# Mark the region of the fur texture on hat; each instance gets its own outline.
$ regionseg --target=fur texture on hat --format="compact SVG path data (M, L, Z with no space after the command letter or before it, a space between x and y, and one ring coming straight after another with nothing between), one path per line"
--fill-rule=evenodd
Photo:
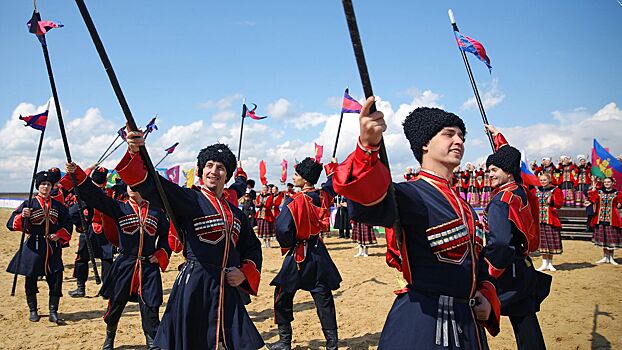
M428 144L433 137L445 127L458 127L466 137L466 128L464 123L461 118L454 114L438 108L420 107L410 113L403 122L403 127L404 133L410 144L412 152L417 160L421 163L423 155L423 147Z
M50 179L53 184L57 183L61 178L61 174L60 169L56 167L51 167L53 168L48 169L48 174L49 172Z
M40 186L42 182L49 182L53 185L52 186L56 183L53 180L53 176L47 171L39 171L35 176L35 185L37 189Z
M511 174L514 176L514 180L518 183L522 183L520 164L521 160L521 154L516 148L506 145L501 147L498 151L488 156L486 163L486 166L494 165L506 172Z
M97 167L92 171L91 176L91 178L94 183L100 186L102 186L106 184L108 174L108 170L106 168L102 167Z
M236 157L226 144L216 143L201 150L197 158L198 177L202 178L203 170L208 161L213 161L222 163L225 167L227 173L225 182L229 181L233 175L236 169Z
M295 166L295 170L301 177L307 181L312 184L316 184L321 174L322 170L322 165L318 163L313 159L308 157L302 161Z

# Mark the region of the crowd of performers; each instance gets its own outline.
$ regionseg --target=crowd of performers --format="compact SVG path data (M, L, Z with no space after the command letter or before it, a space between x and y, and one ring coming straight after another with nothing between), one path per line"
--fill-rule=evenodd
M200 150L196 162L201 185L187 189L160 178L174 217L165 215L153 175L148 173L138 150L145 144L142 131L127 132L128 150L115 169L123 180L110 189L105 189L108 170L94 165L84 169L72 162L65 165L67 173L62 179L58 168L40 172L35 177L38 193L30 204L26 201L14 210L6 226L13 231L26 231L28 237L6 270L23 276L30 321L38 322L37 283L42 276L49 286L49 321L64 324L58 313L64 270L62 252L71 242L74 225L80 234L75 259L76 289L68 293L72 297L85 297L90 258L86 242L91 241L93 257L101 260L103 283L97 295L109 300L104 318L106 326L103 349L113 349L115 336L124 307L129 302L138 302L147 349L259 349L265 345L245 307L258 292L264 249L270 248L272 239L277 240L283 256L282 267L270 283L274 288L274 319L280 339L270 349L291 349L294 296L299 289L311 293L328 349L338 349L338 328L333 292L340 287L341 277L323 240L331 228L330 213L335 208L334 226L342 239L352 239L358 246L357 256L368 257L368 247L376 242L374 226L386 227L387 264L401 272L406 283L399 291L381 332L379 349L488 349L486 331L494 337L500 332L499 318L509 316L519 349L545 349L545 344L536 314L549 292L552 278L541 270L554 270L553 255L562 253L558 209L563 206L591 206L594 243L604 249L602 263L616 264L612 252L622 245L620 215L622 195L615 190L612 178L592 182L584 156L575 167L566 156L557 168L547 160L535 169L542 186L529 189L521 181L520 154L493 126L486 126L493 137L496 150L478 170L470 163L463 172L455 171L463 157L466 128L460 116L435 108L417 108L403 121L404 133L421 168L416 172L409 168L404 182L392 183L387 167L378 160L379 145L386 126L382 112L368 112L374 100L368 98L360 117L361 134L353 152L340 164L333 158L325 167L310 157L296 165L293 180L284 191L265 183L258 194L228 146L216 143ZM179 268L161 321L158 313L164 299L161 272L166 269L173 251L186 258ZM529 254L541 250L543 265L536 270ZM396 216L400 217L401 233L392 229ZM75 200L72 175L79 190L80 201ZM484 206L485 215L481 218L472 207ZM328 180L316 187L323 169ZM87 229L82 231L81 215L86 219Z

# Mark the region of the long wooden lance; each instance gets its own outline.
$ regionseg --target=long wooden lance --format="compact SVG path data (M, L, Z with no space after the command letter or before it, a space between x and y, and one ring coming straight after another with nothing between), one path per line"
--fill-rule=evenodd
M90 14L83 0L76 0L76 3L94 44L107 74L113 89L127 122L128 127L130 131L137 131L138 128L122 90L111 63L106 52ZM183 232L177 223L176 218L162 186L160 179L155 169L145 146L141 146L139 152L148 172L153 179L159 195L162 204L178 235L182 235Z
M359 31L353 6L351 0L343 0L342 2L352 44L364 93L367 98L374 96L365 58ZM391 198L395 215L395 220L393 224L393 228L395 233L398 246L401 250L402 240L402 228L399 214L399 210L395 195L395 189L391 180L387 192ZM390 167L383 138L380 140L379 159L387 168L390 174ZM371 105L370 112L372 113L376 111L375 103Z
M242 141L243 132L244 122L246 115L247 111L247 107L245 103L245 99L243 99L243 105L241 117L242 118L240 130L240 135L239 140L238 151L237 160L240 161Z
M110 149L116 142L120 135L118 132L114 140L113 141L103 153L100 157L96 163L97 164L101 164L106 157L107 159L107 153ZM112 153L115 151L113 150L114 151L110 153ZM116 148L115 149L116 151Z
M473 90L483 122L486 126L489 124L483 104L480 97L476 83L474 79L472 71L466 55L464 51L459 49ZM459 32L458 26L457 26L453 12L450 8L448 13L454 32ZM491 133L486 129L486 133L493 152L495 152L494 142Z
M40 41L44 56L49 79L52 92L60 130L67 162L71 164L72 160L71 155L65 129L59 100L49 55L45 38ZM78 184L75 174L71 173L70 176L72 182L74 193L76 197L76 202L79 208L79 215L81 224L82 232L84 235L96 284L101 284L101 279L99 275L95 261L92 243L88 235L87 224L83 214L84 210L84 203L80 199ZM35 4L34 14L39 22L41 19L40 14Z
M14 275L11 291L11 296L15 296L16 287L17 283L18 271L21 264L22 252L23 247L25 239L25 235L29 221L30 220L23 220L22 227L22 231L19 248L17 255L16 263L16 271ZM28 208L32 208L32 203L33 193L35 182L35 178L37 171L44 137L45 127L41 132L37 151L35 161L31 182L28 201ZM47 110L49 111L49 101Z

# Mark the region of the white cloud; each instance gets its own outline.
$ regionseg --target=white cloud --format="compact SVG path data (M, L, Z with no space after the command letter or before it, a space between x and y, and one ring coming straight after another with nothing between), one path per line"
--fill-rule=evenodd
M494 78L489 86L484 85L484 88L487 88L480 96L485 109L490 109L501 103L505 99L505 94L499 90L498 85L498 78ZM471 97L463 103L460 109L463 111L466 110L478 108L477 103L475 97Z
M272 103L268 104L266 109L269 116L274 118L279 119L287 115L290 111L291 104L287 99L281 98L276 101Z
M223 110L231 107L234 102L240 102L243 97L241 93L238 93L222 98L218 100L210 100L198 104L198 108L203 109L211 109L215 108L219 110Z

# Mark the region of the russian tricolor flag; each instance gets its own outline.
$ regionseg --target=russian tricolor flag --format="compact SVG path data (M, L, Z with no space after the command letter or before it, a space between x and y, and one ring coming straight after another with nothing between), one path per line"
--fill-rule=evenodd
M536 186L536 187L541 185L539 179L532 173L527 164L525 161L521 160L521 176L523 183L523 184Z
M490 60L486 53L486 51L481 43L476 40L469 37L458 32L459 31L454 31L455 36L460 50L474 54L478 59L486 64L490 71L491 67Z
M45 130L48 118L48 110L45 111L45 112L35 115L23 117L20 114L19 119L25 121L26 123L25 127L29 126L33 128L38 130L43 131Z

